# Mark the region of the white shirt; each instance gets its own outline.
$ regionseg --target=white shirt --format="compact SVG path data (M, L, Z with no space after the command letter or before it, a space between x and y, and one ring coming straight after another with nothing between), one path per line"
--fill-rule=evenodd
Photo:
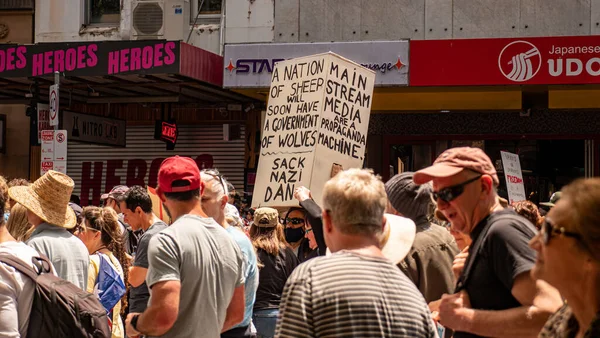
M19 337L25 338L27 333L35 286L33 281L28 277L15 270L12 266L0 262L0 337L4 337L8 338ZM0 243L0 253L8 253L13 255L20 259L24 262L33 267L32 258L40 256L37 251L22 242L8 242Z

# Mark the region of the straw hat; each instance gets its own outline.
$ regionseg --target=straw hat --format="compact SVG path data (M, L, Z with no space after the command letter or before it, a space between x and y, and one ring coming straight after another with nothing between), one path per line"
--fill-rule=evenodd
M17 186L9 189L9 196L32 212L46 222L58 226L69 229L73 228L76 224L76 217L74 211L68 205L74 185L73 180L68 176L56 171L50 170L31 185L29 186Z

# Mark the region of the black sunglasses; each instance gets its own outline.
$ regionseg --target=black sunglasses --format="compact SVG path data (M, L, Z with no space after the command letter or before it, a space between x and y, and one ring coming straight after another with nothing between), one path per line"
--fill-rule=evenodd
M552 237L553 234L561 234L561 235L578 239L581 239L581 235L577 233L566 231L565 227L556 227L548 217L546 217L542 225L542 233L543 245L547 245Z
M287 218L286 221L286 223L290 223L295 225L302 224L306 221L302 218Z
M476 177L459 184L452 186L444 188L436 192L432 192L431 195L433 201L436 202L440 199L445 202L448 203L460 196L464 191L464 187L469 184L478 180L483 176L481 175Z

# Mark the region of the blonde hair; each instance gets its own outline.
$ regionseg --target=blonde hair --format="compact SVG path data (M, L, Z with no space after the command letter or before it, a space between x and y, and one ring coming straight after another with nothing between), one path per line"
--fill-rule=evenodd
M27 216L27 209L22 205L17 203L12 207L8 221L6 225L9 232L17 241L24 241L28 240L30 236L34 229L31 224L29 224Z
M384 212L388 202L384 185L378 176L374 175L372 170L362 169L349 169L338 174L326 183L323 192L323 206L325 211L330 215L332 223L343 233L355 235L379 235L382 230L383 218Z
M226 222L231 226L238 228L242 228L242 224L239 218L238 217L226 216L225 219Z
M572 218L568 225L570 230L581 235L581 241L586 250L598 261L600 260L600 178L590 178L588 179L577 179L563 188L561 198L569 203Z

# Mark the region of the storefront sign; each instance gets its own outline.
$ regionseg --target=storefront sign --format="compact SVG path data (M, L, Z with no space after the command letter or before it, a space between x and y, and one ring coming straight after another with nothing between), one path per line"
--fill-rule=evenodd
M109 145L125 146L126 138L126 121L98 116L77 113L66 110L62 112L63 127L67 132L70 139L76 141Z
M377 74L375 82L376 86L407 86L408 66L408 41L364 41L362 42L308 43L279 43L257 44L234 44L225 46L224 57L224 87L235 88L268 88L271 83L271 76L275 64L282 60L329 52L330 51L352 60L373 71Z
M510 203L526 200L527 199L525 191L519 157L519 155L501 151L501 155L505 177L509 200Z
M101 192L109 191L113 187L117 185L125 185L129 186L138 185L144 186L157 187L158 172L162 163L166 157L158 157L151 160L147 160L142 158L135 158L128 160L118 159L114 159L95 161L86 161L81 164L81 178L80 182L75 182L80 184L80 197L86 206L88 202L94 205L99 205ZM200 169L209 169L214 167L214 160L212 155L208 154L202 154L194 157L184 153L180 156L189 156L193 158ZM124 172L126 175L121 175L117 172Z
M137 74L168 73L178 73L180 64L180 42L155 40L156 41L117 41L44 43L29 45L0 45L0 77L34 77L50 75L57 71L63 73L67 76L97 76L136 73Z
M50 126L50 122L49 105L45 104L37 103L37 116L38 138L38 143L42 143L42 131L47 130L53 130L53 126Z
M452 86L475 85L511 85L534 84L600 84L600 36L574 36L572 37L550 37L507 39L426 40L410 42L410 58L411 62L410 79L410 86Z
M173 122L170 122L157 120L155 126L155 133L154 138L170 144L175 144L177 140L178 134L177 124Z
M278 62L274 67L265 121L261 137L261 148L252 203L253 207L265 206L282 207L296 206L298 203L293 196L295 188L299 186L309 187L315 200L320 203L324 183L338 172L345 169L362 167L366 145L366 139L376 73L333 53L327 53Z

